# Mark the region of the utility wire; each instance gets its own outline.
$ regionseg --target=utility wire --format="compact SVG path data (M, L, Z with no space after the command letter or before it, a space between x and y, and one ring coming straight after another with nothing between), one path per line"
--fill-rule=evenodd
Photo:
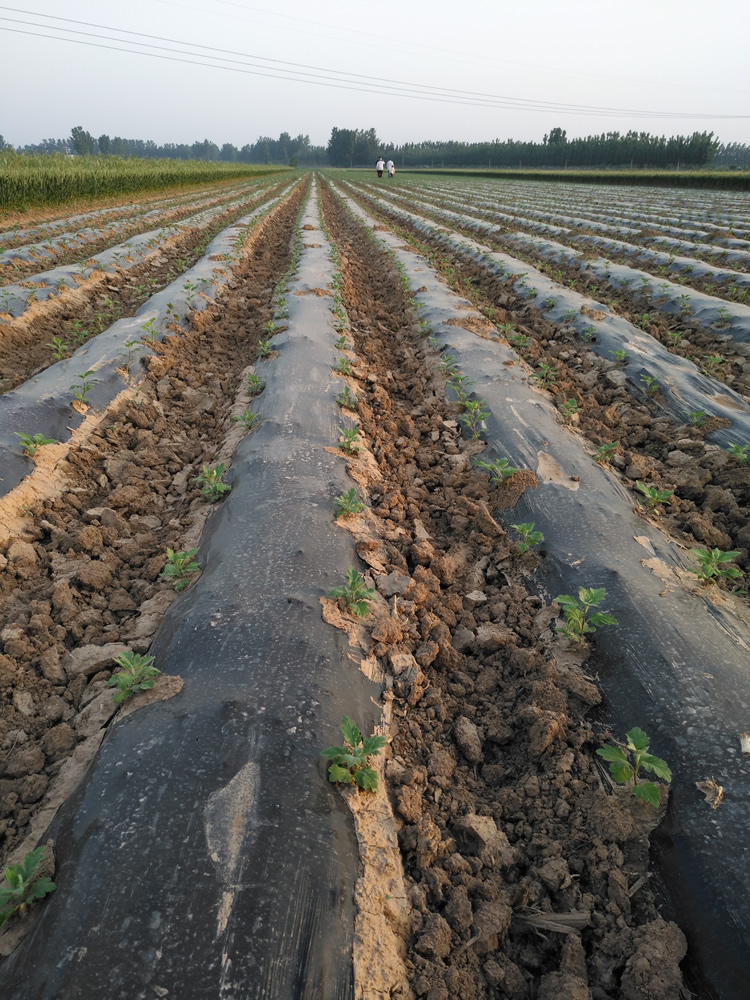
M321 86L381 94L386 90L392 96L402 96L435 102L471 106L574 114L622 116L629 115L652 118L744 118L750 116L712 115L693 113L647 111L546 102L415 84L405 81L380 81L374 86L369 85L370 78L360 74L340 71L188 42L56 16L31 13L33 17L44 17L72 24L79 24L109 31L167 42L171 44L206 50L206 55L202 52L192 52L127 38L112 38L106 35L12 18L0 17L4 21L57 32L61 31L109 42L113 41L142 48L123 48L56 34L52 35L9 28L3 29L11 32L69 42L178 62ZM259 65L257 61L249 63L230 58L236 55L245 60L254 60L272 65ZM0 9L20 13L30 13L1 5ZM196 57L209 60L214 62L196 61ZM142 51L143 48L159 50L155 52ZM188 59L174 56L192 56Z

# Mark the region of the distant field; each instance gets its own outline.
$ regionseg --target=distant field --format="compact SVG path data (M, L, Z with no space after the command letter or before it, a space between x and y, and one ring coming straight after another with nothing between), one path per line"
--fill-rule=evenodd
M84 198L106 198L126 194L172 188L224 179L260 177L284 168L244 164L197 161L124 159L115 157L67 157L60 155L21 155L0 153L0 212L16 212L35 207L62 205Z
M666 170L570 169L483 169L461 168L453 169L425 168L421 169L405 168L402 173L428 174L432 173L449 174L457 176L471 176L492 177L509 179L598 184L674 187L679 188L688 187L727 190L750 190L750 171L726 171L696 170L676 171Z

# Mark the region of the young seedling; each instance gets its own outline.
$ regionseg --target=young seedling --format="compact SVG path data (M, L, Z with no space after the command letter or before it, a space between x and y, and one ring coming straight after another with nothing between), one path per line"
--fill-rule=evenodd
M599 446L593 456L595 461L601 464L608 464L611 460L615 453L619 442L617 441L613 441Z
M542 305L543 309L547 310L552 308L556 305L556 300L550 297L543 300Z
M564 314L562 318L563 322L567 324L572 323L576 318L578 314L576 310L572 308L567 310Z
M265 327L265 331L271 336L275 335L276 330L275 323L273 318L266 323Z
M6 868L4 874L6 885L0 888L0 928L15 914L23 916L29 906L56 890L56 885L46 876L35 878L36 873L45 851L45 846L41 845L25 855L23 862Z
M360 448L359 430L355 426L354 428L339 428L339 438L338 445L341 450L348 454L354 455L358 453Z
M195 477L193 481L202 485L201 495L207 497L213 501L220 499L223 494L231 490L231 486L224 483L221 480L225 470L225 464L221 463L213 468L204 464L202 467L202 472L199 476Z
M180 552L176 552L168 547L166 551L168 561L160 576L165 579L175 581L174 589L179 592L185 589L190 583L189 576L200 570L200 566L193 560L198 550L197 548Z
M659 504L666 504L673 495L673 490L660 490L652 486L648 486L640 480L636 480L636 489L643 494L646 500L647 506L649 510L656 508Z
M337 362L333 369L336 373L346 375L352 375L353 373L351 362L345 358L340 358Z
M513 529L521 535L521 541L516 543L517 553L522 554L526 553L533 546L540 543L544 540L544 536L542 532L534 530L535 522L528 522L530 523L512 524Z
M352 487L344 493L334 499L336 518L354 515L361 512L366 509L366 505L359 500L357 494L356 489Z
M272 349L271 344L269 340L261 340L258 345L258 356L263 359L269 358L272 353Z
M249 409L240 415L236 415L231 418L233 422L240 422L249 429L253 427L258 418L258 414L254 414Z
M473 440L479 437L479 426L487 417L490 411L482 409L482 402L477 400L465 400L463 404L465 408L465 412L459 417L460 422L463 423L471 432Z
M490 477L490 484L494 486L511 477L517 473L519 469L510 465L508 458L500 458L491 463L479 460L475 460L476 467L488 472Z
M531 337L518 333L509 335L507 339L511 345L515 347L519 354L522 354L530 348L532 342Z
M555 383L558 372L555 366L546 363L542 363L537 372L532 373L530 378L537 383L540 387L551 390L555 388Z
M580 409L575 399L568 399L561 407L561 412L563 413L564 419L566 424L571 424L573 421L573 417L578 413Z
M79 383L74 383L69 387L73 392L74 397L80 404L87 404L87 397L97 380L88 381L88 377L94 373L93 368L83 373L81 373L76 376L80 381Z
M656 378L648 375L642 375L641 380L648 394L653 395L657 394L660 390L660 384Z
M156 319L153 317L141 327L143 334L141 341L144 345L151 346L155 344L158 333L159 332L156 326Z
M640 800L657 807L660 801L659 786L651 782L638 782L638 774L641 768L654 774L666 782L671 782L671 771L665 761L648 753L649 737L637 726L626 733L627 748L607 746L597 749L596 753L609 762L609 770L616 783L630 786L633 795Z
M697 575L703 586L709 586L720 578L726 579L742 577L742 572L735 566L729 565L739 555L739 551L724 552L717 548L710 550L697 549L693 551L699 563L699 569L692 568L689 570Z
M365 617L369 611L369 605L375 593L374 588L367 588L363 576L352 566L347 572L345 584L332 589L327 596L335 599L343 604L349 612L358 617Z
M107 686L117 688L113 696L114 703L120 703L139 691L146 690L153 688L156 676L162 672L153 666L154 657L149 655L143 655L127 650L113 659L122 669L110 677Z
M357 410L359 401L357 396L353 393L347 384L342 391L335 397L338 404L342 409Z
M333 783L354 784L365 791L378 792L378 774L369 764L369 758L378 755L387 742L385 736L374 736L364 739L355 723L348 716L343 716L341 729L344 739L344 746L332 746L320 753L330 761L329 770L329 781Z
M581 587L578 592L578 599L570 595L559 595L556 599L561 606L566 620L565 625L556 627L570 642L581 643L587 635L595 632L598 627L611 624L617 624L617 620L610 614L605 612L596 612L590 614L591 609L599 606L606 596L606 590L602 588L593 588L589 589Z
M723 306L718 309L717 313L717 317L718 323L722 326L728 326L732 318L732 314L730 310L726 307Z
M706 409L698 409L700 410L693 411L688 414L689 419L694 426L701 427L704 425L708 415Z
M750 462L750 444L733 444L735 443L729 445L727 450L730 455L743 463Z
M617 350L609 352L614 356L615 360L618 365L626 365L629 357L629 353L623 349Z
M447 374L452 374L458 371L458 367L452 355L446 354L440 358L438 364L442 371Z
M587 342L589 342L593 340L596 333L596 328L592 325L587 325L581 333L581 339Z
M723 374L722 369L725 363L725 359L720 355L709 354L703 358L703 365L705 373L713 377L721 379Z
M682 339L684 339L682 334L678 332L674 331L668 331L667 336L671 342L672 346L676 347L680 343Z
M258 395L264 389L265 385L264 381L255 373L249 373L247 376L247 391L251 396Z
M29 457L34 457L38 449L45 445L58 443L56 439L48 438L41 433L30 435L19 432L13 432L18 436L23 447L23 453Z
M62 338L58 337L53 337L51 341L45 346L51 347L54 358L58 360L64 358L69 348L69 345L63 342Z
M349 347L349 343L345 335L341 335L338 339L335 344L335 348L339 350L344 350Z

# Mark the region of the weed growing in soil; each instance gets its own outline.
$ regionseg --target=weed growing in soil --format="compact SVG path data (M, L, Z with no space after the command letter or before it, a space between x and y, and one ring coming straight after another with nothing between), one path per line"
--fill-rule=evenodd
M264 389L265 385L264 381L255 373L249 373L247 376L247 391L251 396L258 395Z
M525 554L533 546L540 543L544 540L544 536L542 532L534 530L535 523L533 522L518 524L513 524L512 528L520 534L522 540L516 543L517 554Z
M194 482L202 484L201 495L208 497L212 500L218 500L225 493L231 490L231 486L224 483L221 480L225 470L225 464L221 463L213 468L204 464L200 475L194 478Z
M692 551L699 563L699 569L691 568L689 570L697 575L703 586L709 586L721 578L726 579L742 577L742 572L735 566L729 564L739 555L739 551L724 552L717 548L710 550L697 549Z
M345 715L342 719L341 729L344 739L344 746L332 746L320 753L332 762L329 767L329 781L333 783L354 784L366 791L377 792L378 786L378 774L369 764L370 757L379 755L386 743L385 736L374 736L364 739L356 724Z
M356 489L352 487L344 493L334 499L336 518L357 514L366 509L366 505L358 499Z
M154 657L149 655L143 655L127 650L113 659L122 669L111 677L108 682L108 687L116 687L113 697L114 703L120 703L139 691L153 688L156 676L162 672L153 666Z
M483 403L477 400L471 401L467 400L463 402L466 411L459 418L460 422L463 423L471 432L473 440L479 437L479 426L487 417L490 411L482 409Z
M538 371L531 374L530 378L538 385L543 388L552 390L556 388L556 379L558 372L556 367L546 363L542 363Z
M626 733L627 748L607 746L597 749L596 753L609 762L609 769L614 779L618 784L629 785L634 796L640 800L657 807L660 801L659 787L651 782L638 782L639 769L643 768L667 782L671 781L671 771L665 761L648 753L649 738L640 728L635 727Z
M637 490L642 493L646 500L648 509L652 509L661 504L666 504L673 495L673 490L660 490L652 486L648 486L638 479L635 484Z
M599 446L593 456L595 461L601 464L607 464L611 460L615 453L619 443L619 441L613 441Z
M249 429L249 428L253 427L258 418L258 415L253 413L249 409L240 415L236 415L231 418L233 422L237 422L241 423Z
M334 371L339 374L352 375L353 373L351 362L345 358L340 358L334 367Z
M60 337L53 337L51 341L47 343L47 346L51 348L54 358L57 360L64 358L69 348L68 344L64 343Z
M486 462L479 460L475 460L476 467L488 472L490 477L490 484L494 486L499 484L505 479L512 477L519 469L510 465L508 458L500 458L491 463Z
M12 917L17 913L22 916L30 905L56 890L56 885L47 877L34 878L46 847L42 845L26 854L22 863L10 866L5 869L4 876L7 886L0 887L0 928Z
M39 448L45 445L58 443L56 439L49 438L45 437L42 433L38 433L31 435L19 432L13 432L18 436L23 447L23 453L28 456L33 458Z
M359 401L358 397L353 393L352 393L350 388L348 385L336 396L336 400L339 406L344 409L357 410Z
M354 455L358 453L360 449L359 429L355 428L339 428L339 438L338 445L341 450L348 454Z
M617 620L610 614L605 612L596 612L589 614L592 608L599 606L606 596L606 590L602 588L592 588L588 589L581 587L578 592L578 599L570 595L559 595L555 600L561 605L566 621L565 625L556 627L570 642L581 643L587 635L595 632L598 627L611 624L617 624Z
M730 444L727 449L728 453L739 461L744 463L746 462L750 462L750 444Z
M347 572L345 584L332 589L327 596L343 603L347 610L359 618L367 615L369 611L369 604L373 597L375 592L373 588L368 588L362 576L353 566Z
M174 588L179 593L189 585L189 575L199 571L201 567L193 559L199 549L195 548L180 552L176 552L168 547L166 551L168 561L159 577L175 581Z
M574 417L579 411L579 407L575 399L568 399L561 407L561 411L564 417L565 422L568 424L572 423Z
M81 373L76 376L80 381L79 383L74 383L69 387L73 392L74 397L80 404L87 404L87 397L97 380L88 381L88 377L94 373L94 369L90 369L85 372Z

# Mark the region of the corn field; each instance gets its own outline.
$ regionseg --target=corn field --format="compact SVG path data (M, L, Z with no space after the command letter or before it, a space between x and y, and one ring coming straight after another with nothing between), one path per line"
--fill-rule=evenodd
M68 157L61 155L16 154L0 152L0 211L22 211L31 207L59 205L83 198L104 198L139 192L247 176L260 176L281 169L277 167L230 163L199 161L123 159L115 157Z

